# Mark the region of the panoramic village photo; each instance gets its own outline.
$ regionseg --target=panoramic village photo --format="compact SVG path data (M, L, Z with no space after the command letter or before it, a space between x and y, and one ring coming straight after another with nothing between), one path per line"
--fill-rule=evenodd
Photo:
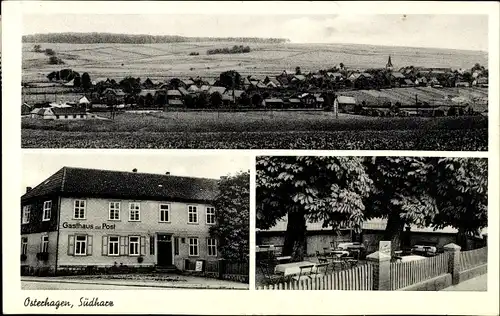
M21 285L23 290L86 290L177 289L248 289L249 275L249 172L247 157L217 155L209 156L128 155L126 160L121 160L118 154L26 153L23 157L23 183L26 187L21 199Z
M328 290L401 291L487 291L488 158L407 157L279 156L262 156L256 158L256 248L255 284L258 290Z
M204 149L315 149L488 151L488 16L480 15L243 15L149 14L145 15L95 14L35 15L23 15L21 128L23 148L181 148Z

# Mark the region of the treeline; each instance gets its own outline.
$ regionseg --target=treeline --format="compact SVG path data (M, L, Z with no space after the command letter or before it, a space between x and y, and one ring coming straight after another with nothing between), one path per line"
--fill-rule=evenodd
M213 49L207 50L207 54L209 55L216 54L230 54L243 53L247 53L251 51L250 47L241 45L239 46L236 45L231 48L229 48Z
M280 38L237 37L189 37L173 35L157 35L157 36L141 34L136 35L130 34L102 33L93 32L95 33L56 33L40 34L24 35L22 39L23 43L64 43L81 44L104 43L142 44L168 43L191 42L204 42L208 41L222 42L233 41L255 43L285 43L290 41L288 39Z

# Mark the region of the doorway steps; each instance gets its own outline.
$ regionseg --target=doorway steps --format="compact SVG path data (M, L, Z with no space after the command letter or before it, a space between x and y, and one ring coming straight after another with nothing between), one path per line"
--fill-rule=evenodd
M166 266L156 266L155 268L155 272L160 273L178 273L180 272L175 265L170 265Z

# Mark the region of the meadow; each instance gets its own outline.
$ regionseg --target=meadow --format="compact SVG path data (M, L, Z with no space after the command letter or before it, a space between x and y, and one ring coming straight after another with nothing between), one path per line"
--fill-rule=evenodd
M165 79L173 77L187 78L191 76L216 77L223 71L235 70L244 75L254 75L258 76L277 75L284 70L293 70L299 65L303 71L315 71L328 68L343 63L350 69L360 69L384 67L390 54L395 68L406 66L469 68L476 63L487 64L487 52L422 48L394 47L347 44L293 44L289 43L277 44L250 44L252 51L244 54L206 55L207 50L243 44L238 42L222 42L151 44L85 44L39 43L43 49L52 48L66 65L49 65L47 55L33 52L33 43L23 43L23 82L47 81L45 77L50 71L66 67L71 68L81 73L86 71L94 78L114 78L118 80L126 76L156 79ZM198 52L199 56L189 56L190 52Z
M246 149L313 149L406 150L487 150L487 117L448 117L434 118L414 117L408 118L398 117L392 118L355 116L342 114L337 118L328 112L276 112L163 112L142 114L124 113L117 115L114 121L93 120L89 121L46 121L28 118L22 119L22 147L27 148L191 148L210 149L223 148Z

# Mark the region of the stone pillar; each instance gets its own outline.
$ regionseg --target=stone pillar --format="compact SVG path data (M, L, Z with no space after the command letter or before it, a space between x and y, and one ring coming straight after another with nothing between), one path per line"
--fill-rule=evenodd
M452 284L455 285L459 283L459 258L461 247L453 243L451 243L444 246L444 251L449 254L448 261L448 273L450 273L452 277Z
M390 291L390 262L391 256L385 253L377 251L365 257L369 264L373 264L373 290L384 291Z

